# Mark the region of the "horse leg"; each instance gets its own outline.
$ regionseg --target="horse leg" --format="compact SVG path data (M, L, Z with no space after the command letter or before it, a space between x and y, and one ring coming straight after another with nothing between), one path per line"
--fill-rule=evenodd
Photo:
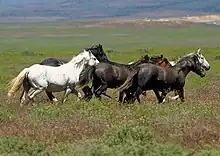
M139 87L138 87L135 93L135 96L138 102L139 104L140 102L140 94L144 93L143 92L143 90Z
M133 97L133 93L127 92L125 97L123 101L123 103L127 102L128 103L134 103L136 99L137 98Z
M82 99L82 96L80 92L79 92L74 88L72 88L71 93L75 94L78 98L78 100Z
M52 92L45 91L49 99L52 103L55 102L57 102L58 101L56 97L52 94Z
M153 90L157 98L158 102L158 103L162 103L163 101L163 100L158 90L155 89Z
M174 90L174 95L176 95L172 97L170 96L169 95L169 99L173 100L177 100L179 98L178 91L176 90Z
M94 90L95 96L99 98L100 100L101 98L101 94L105 93L106 89L107 91L107 86L108 86L106 82L101 79L96 79L98 80L93 79L95 80L93 84L94 84ZM100 82L96 85L95 86L96 82L98 82L99 81ZM107 95L106 93L105 95Z
M29 83L25 81L24 80L23 87L25 89L23 89L20 99L20 107L23 107L23 105L25 101L28 96L28 93L31 87Z
M107 94L106 93L106 89L103 93L102 91L102 95L103 95L111 99L113 98Z
M163 90L161 96L161 103L164 103L165 102L165 98L169 91L167 90Z
M33 98L37 95L44 91L42 88L40 89L34 89L28 96L30 101L33 102Z
M68 96L72 91L70 88L67 88L64 93L62 100L62 104L63 103L67 100L66 99Z
M35 91L35 89L31 90L31 91L28 95L28 93L31 88L30 84L26 82L24 82L23 85L24 90L22 92L20 99L20 106L22 107L25 101L26 100L28 99L29 100L32 102L33 102L33 99L30 99L30 95L34 93ZM30 101L28 101L27 100L25 104L26 104ZM30 88L28 88L29 85Z
M183 87L179 89L178 92L180 98L183 103L185 101L184 92L184 88Z
M82 90L84 94L84 95L83 99L88 100L92 99L93 93L90 87L88 86L84 86L86 87L82 88Z
M123 102L124 92L119 92L119 97L118 102L121 103Z
M94 77L93 82L93 93L94 93L96 98L101 99L101 95L99 95L97 94L97 90L99 90L101 86L102 85L101 80L96 77Z
M101 94L107 90L107 84L105 83L103 83L95 92L96 97L98 95L100 98L101 96Z

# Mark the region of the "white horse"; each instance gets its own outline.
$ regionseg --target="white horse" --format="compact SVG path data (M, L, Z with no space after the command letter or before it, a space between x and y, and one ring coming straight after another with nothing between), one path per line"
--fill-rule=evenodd
M16 90L17 92L23 83L24 90L22 96L21 94L20 102L20 106L22 107L27 98L32 101L34 97L40 93L45 90L51 92L56 92L65 91L64 94L62 101L64 103L66 99L66 98L71 92L78 96L78 98L81 98L81 95L75 88L77 84L78 86L79 76L81 72L87 65L92 66L93 66L99 63L99 62L93 54L89 51L89 52L84 50L84 52L74 57L67 63L57 67L48 66L44 65L36 64L33 65L28 68L23 69L18 75L18 76L11 80L10 85L10 89L8 92L8 97L12 97L15 94ZM33 89L28 95L28 93L31 88L33 88Z

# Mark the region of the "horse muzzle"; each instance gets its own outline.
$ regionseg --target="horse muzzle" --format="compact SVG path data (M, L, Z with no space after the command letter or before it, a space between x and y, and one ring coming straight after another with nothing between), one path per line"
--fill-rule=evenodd
M208 69L209 71L211 67L209 65L208 67L204 67L207 72Z
M201 76L199 77L205 77L206 74L204 70L202 70L199 75Z

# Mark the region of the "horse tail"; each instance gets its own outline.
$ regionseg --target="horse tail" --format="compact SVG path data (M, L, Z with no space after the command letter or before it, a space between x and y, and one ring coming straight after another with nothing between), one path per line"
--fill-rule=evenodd
M12 97L15 93L15 92L19 90L21 86L22 85L27 73L28 73L29 69L30 68L26 68L24 69L14 78L9 82L8 87L10 87L10 88L7 94L8 97Z
M84 86L88 84L92 79L93 81L93 77L96 67L94 66L89 66L83 70L80 74L79 79L79 84L80 86Z
M122 86L120 86L118 90L121 92L123 92L123 91L128 89L129 88L133 85L133 82L138 73L138 70L133 71L129 76L128 76L126 80Z

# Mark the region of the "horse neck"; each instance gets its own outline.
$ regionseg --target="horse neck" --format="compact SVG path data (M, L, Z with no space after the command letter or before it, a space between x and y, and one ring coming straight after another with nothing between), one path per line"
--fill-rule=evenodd
M83 62L82 65L77 66L76 69L80 74L82 71L86 66L85 62L84 64Z
M67 64L76 64L84 59L85 58L81 55L83 54L79 54L79 55L73 57Z
M170 68L176 68L174 69L178 71L178 73L181 72L183 73L185 77L188 75L191 70L190 67L186 66L187 67L181 67L179 64L178 62L177 64Z
M107 59L101 59L100 62L108 63L112 62Z
M187 74L188 75L191 70L190 71L189 67L182 68L180 67L175 67L175 69L179 72L177 73L182 72L186 78Z
M78 54L78 56L72 58L74 59L71 60L67 63L62 66L66 65L64 66L69 66L69 68L73 68L77 70L77 71L81 71L85 66L84 60L85 58L81 56L81 58ZM77 64L80 63L80 65Z

